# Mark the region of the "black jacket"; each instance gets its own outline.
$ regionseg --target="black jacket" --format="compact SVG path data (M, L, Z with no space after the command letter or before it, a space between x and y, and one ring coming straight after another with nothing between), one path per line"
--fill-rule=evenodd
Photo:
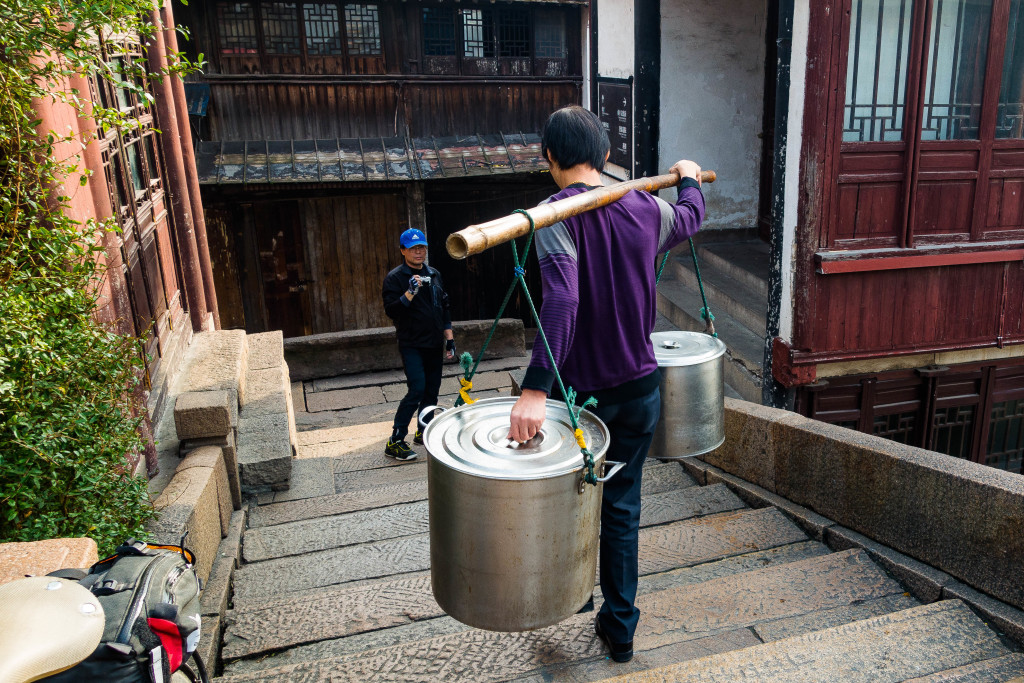
M385 312L395 323L399 346L417 348L431 348L444 346L444 330L452 328L448 294L444 291L440 272L426 265L417 272L404 263L388 273L383 282L382 295ZM423 284L411 302L404 296L413 275L428 276L432 279L429 284Z

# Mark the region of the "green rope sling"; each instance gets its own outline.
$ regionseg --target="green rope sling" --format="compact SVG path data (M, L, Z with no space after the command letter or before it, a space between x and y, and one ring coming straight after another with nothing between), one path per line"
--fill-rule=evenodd
M586 468L585 481L591 484L597 484L593 454L587 448L582 431L579 427L579 415L582 410L597 405L597 400L590 396L580 407L575 407L576 391L571 387L565 388L525 280L525 265L536 227L533 217L525 210L517 209L513 213L520 213L526 216L531 226L520 258L515 240L510 241L515 265L513 278L476 360L467 352L462 353L459 362L464 374L460 379L461 388L454 407L475 402L468 394L472 387L472 381L481 360L496 331L498 323L517 285L521 287L538 330L538 336L542 341L567 407L575 437L583 455ZM689 243L703 304L700 314L707 324L707 333L717 338L713 323L714 318L709 309L697 261L695 248L691 237ZM670 253L666 251L657 272L656 283L660 281Z

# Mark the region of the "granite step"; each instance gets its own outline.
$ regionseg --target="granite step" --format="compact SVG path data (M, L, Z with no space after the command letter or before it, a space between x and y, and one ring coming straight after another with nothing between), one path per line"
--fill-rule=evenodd
M968 607L958 600L947 600L796 637L610 679L618 683L731 683L770 681L781 683L841 682L846 683L893 683L926 676L1006 655L1010 652L999 639Z
M249 513L249 528L260 527L384 507L427 499L426 462L413 462L401 466L350 472L335 465L335 486L336 494L258 506ZM679 463L649 460L645 465L641 494L645 495L696 486L695 480L687 474Z
M730 273L721 271L712 263L702 263L699 283L689 250L686 248L669 259L665 272L667 276L683 283L699 292L699 284L703 285L711 311L717 317L722 311L753 332L764 334L767 309L767 294L750 287L742 280L734 278Z
M905 683L1007 683L1018 679L1024 675L1024 654L1018 653L1014 653L985 660L922 677L911 679Z
M726 311L717 312L713 310L716 331L719 337L727 346L725 369L725 382L745 399L756 403L761 403L762 368L764 351L764 333L757 334L733 319ZM658 299L658 310L682 330L703 332L706 326L699 313L702 304L698 290L678 281L669 280L660 282L657 289Z
M369 510L266 527L250 529L246 534L243 555L244 560L249 563L341 547L427 533L429 529L428 518L428 502L424 501L394 505L381 509ZM641 516L641 526L648 526L743 508L744 504L722 484L705 487L692 487L645 496Z
M300 597L281 598L229 612L223 656L228 662L227 673L244 673L292 663L340 656L471 629L445 615L432 597L428 573L419 573L382 581L369 581L335 588L312 591ZM638 595L644 595L666 589L697 584L713 579L827 555L828 548L815 540L727 558L699 565L640 577ZM600 588L595 588L595 600L598 607L601 601ZM290 648L268 658L262 655ZM259 659L239 659L258 655Z
M612 669L605 659L605 649L593 633L593 614L577 614L555 626L524 633L498 633L475 630L449 634L337 658L300 662L262 671L224 677L223 681L269 680L282 681L416 681L449 680L500 681L542 672L553 674L566 671L566 665L580 667L583 661L604 669L604 676L645 669L643 653L689 641L722 638L739 647L758 642L749 629L757 624L900 593L903 589L876 566L863 551L851 550L644 594L636 602L643 614L634 645L639 654L633 662Z
M702 267L706 263L708 267L714 269L742 282L766 300L768 296L768 282L770 267L770 247L766 242L756 239L725 242L702 243L697 245L699 263Z
M244 566L236 571L233 598L236 604L264 600L291 592L426 570L429 566L429 533L413 536L310 553L301 556L272 559ZM640 571L644 574L659 572L808 539L803 532L774 508L725 513L641 529L640 534Z

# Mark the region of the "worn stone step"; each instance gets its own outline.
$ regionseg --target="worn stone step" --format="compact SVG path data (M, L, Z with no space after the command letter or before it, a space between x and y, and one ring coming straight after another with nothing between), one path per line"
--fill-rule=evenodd
M760 623L898 593L903 589L876 567L862 550L846 551L642 595L636 600L642 615L634 646L640 652L737 631ZM332 681L414 681L451 680L495 681L507 680L545 670L556 671L566 665L586 660L603 660L606 651L593 632L593 613L575 615L555 626L523 633L498 633L472 630L343 657L305 662L224 678L225 681L264 680L287 681L317 681L329 676ZM638 656L632 667L643 664Z
M424 533L429 532L428 515L428 504L426 500L378 509L251 529L246 533L243 556L247 563ZM644 499L641 515L641 526L654 525L744 508L745 504L722 484L705 487L692 487L648 495Z
M763 642L769 642L813 632L918 606L922 604L909 594L902 593L860 603L825 610L817 611L809 614L759 625L752 629Z
M922 606L797 637L610 679L619 683L731 683L770 681L781 683L841 682L846 683L885 683L903 681L1007 654L1008 650L990 629L960 601L950 600Z
M1018 653L1013 653L1003 656L985 660L922 677L911 679L905 683L1006 683L1017 680L1024 675L1024 654Z
M725 366L725 382L732 387L746 400L760 403L764 346L763 333L757 334L731 318L726 312L714 312L716 332L727 347L727 356ZM682 330L703 332L706 326L698 313L702 305L699 292L678 281L669 280L660 282L657 289L658 299L658 310Z
M244 566L235 573L235 602L258 600L279 596L285 593L425 570L429 568L429 534L424 534L311 553L300 556L275 559ZM774 508L733 512L640 529L640 573L649 574L730 556L806 540L806 535Z
M758 239L727 242L704 243L697 246L700 265L706 263L710 267L743 282L747 286L756 291L766 300L768 296L768 282L770 267L770 248L768 244Z
M298 661L334 657L439 635L439 628L449 632L468 630L468 625L458 628L446 622L459 623L443 615L433 598L427 572L391 579L317 590L301 596L268 600L228 612L223 658L228 661L291 647L271 660L238 661L228 673L241 673ZM828 548L819 542L808 541L742 555L699 565L641 577L638 588L639 595L793 562L828 554ZM427 620L420 628L408 628L418 619ZM600 588L595 588L595 600L599 608L601 600ZM373 631L376 635L354 640L358 635ZM389 633L397 628L403 629L400 636Z
M705 263L700 272L701 279L711 312L717 317L720 312L728 313L732 318L755 333L762 332L765 328L767 305L767 296L750 287L744 282L733 277L730 273L721 271ZM688 249L670 258L666 273L670 272L672 277L699 292L698 280Z
M264 505L253 508L249 513L249 528L269 526L302 520L386 507L390 505L426 500L428 492L426 479L418 479L370 488L345 492L332 495Z
M252 510L249 519L249 528L267 526L382 507L427 499L427 487L424 463L405 463L401 466L381 471L334 472L337 494L258 506ZM643 495L696 486L695 480L686 473L679 463L649 460L645 467L642 485Z

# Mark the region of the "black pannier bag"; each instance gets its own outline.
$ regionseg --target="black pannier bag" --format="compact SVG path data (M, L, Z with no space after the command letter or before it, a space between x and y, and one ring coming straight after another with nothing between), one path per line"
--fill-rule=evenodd
M171 675L180 669L191 680L207 680L205 668L195 652L201 635L200 580L195 572L195 555L183 546L160 546L130 539L115 550L115 554L98 562L86 573L76 570L62 570L52 575L76 579L97 597L104 610L105 626L101 643L89 657L70 669L44 679L49 683L83 683L87 681L101 681L105 683L170 683ZM189 665L190 658L199 678Z

